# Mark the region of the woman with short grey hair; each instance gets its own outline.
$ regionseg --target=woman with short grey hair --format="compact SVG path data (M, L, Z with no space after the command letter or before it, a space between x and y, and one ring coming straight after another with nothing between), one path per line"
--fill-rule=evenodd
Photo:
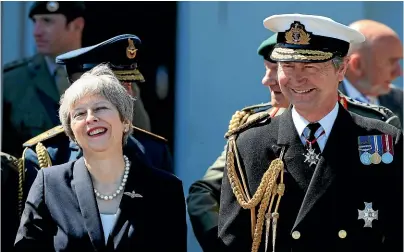
M70 108L82 97L88 95L95 95L103 97L116 107L121 118L127 124L132 122L134 110L134 98L127 94L126 89L121 85L119 81L114 75L111 69L109 69L107 65L99 65L81 76L65 93L61 98L59 113L60 120L69 138L76 142L74 135L70 126ZM132 131L132 127L126 127L127 131L124 131L124 144Z
M133 99L106 65L99 65L83 75L67 89L61 99L59 115L66 134L81 147L83 156L77 160L40 170L28 196L17 235L15 245L18 251L136 251L186 251L186 221L185 202L181 180L171 174L154 168L144 154L139 149L127 147L126 142L132 130L131 122L133 115ZM161 217L162 212L167 217Z

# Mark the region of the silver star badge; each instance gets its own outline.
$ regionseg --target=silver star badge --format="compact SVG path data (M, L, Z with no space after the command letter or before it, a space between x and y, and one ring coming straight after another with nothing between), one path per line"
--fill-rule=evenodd
M364 202L365 206L364 210L358 210L358 220L361 219L362 219L366 222L365 223L364 227L368 227L372 228L372 221L374 220L378 220L378 210L376 210L376 211L372 209L372 203L370 203Z
M304 162L309 162L309 166L313 165L314 164L315 166L320 159L319 157L320 155L321 154L316 154L314 149L310 147L312 146L310 145L311 146L307 149L307 153L305 154L303 154L306 158Z
M140 194L134 192L136 191L131 191L133 192L124 192L124 194L132 198L132 199L135 198L142 198L144 197Z

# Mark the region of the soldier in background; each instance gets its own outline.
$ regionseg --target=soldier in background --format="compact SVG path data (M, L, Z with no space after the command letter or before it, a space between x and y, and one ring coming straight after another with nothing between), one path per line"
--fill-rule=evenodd
M2 150L14 156L19 156L22 151L22 144L29 139L59 124L58 113L60 95L65 91L70 84L64 67L55 63L56 56L82 47L82 39L85 22L85 3L79 1L75 2L39 1L33 4L29 12L29 17L34 23L33 35L35 39L37 54L29 58L15 61L5 65L3 75L3 131ZM136 82L133 86L133 93L137 92L135 120L135 125L146 130L150 130L150 121L139 95Z

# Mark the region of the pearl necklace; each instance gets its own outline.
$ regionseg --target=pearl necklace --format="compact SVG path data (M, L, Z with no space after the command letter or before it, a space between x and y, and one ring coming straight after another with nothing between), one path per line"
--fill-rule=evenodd
M125 187L129 172L130 168L130 162L128 158L124 154L125 165L125 169L121 184L115 192L111 195L103 195L98 192L97 189L94 188L94 192L97 197L103 200L111 200L118 196L123 190Z

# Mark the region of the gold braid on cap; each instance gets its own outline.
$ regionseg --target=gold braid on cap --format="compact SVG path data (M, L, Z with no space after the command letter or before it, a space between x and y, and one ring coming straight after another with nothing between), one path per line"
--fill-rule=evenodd
M114 73L118 80L123 81L132 81L145 82L144 76L142 75L138 69L134 69L130 70L113 70Z
M284 193L285 186L283 180L284 164L282 160L284 149L282 147L281 155L270 163L269 167L264 174L260 183L253 197L250 197L244 175L241 167L236 144L236 137L239 132L266 118L270 117L270 113L266 113L250 121L246 122L250 114L243 111L241 112L237 111L233 116L230 122L229 130L226 134L228 141L228 146L226 158L227 175L233 192L238 202L243 209L250 209L251 213L251 231L253 242L251 252L257 252L261 243L264 220L267 216L266 231L266 252L270 227L270 219L272 218L273 233L272 231L273 249L275 248L277 221L279 217L278 211L280 200ZM279 195L276 203L275 208L272 213L273 203L277 195ZM259 206L258 212L258 216L256 217L255 207ZM238 170L238 174L235 167L237 161ZM280 174L280 183L276 183ZM242 124L242 121L247 123ZM266 210L269 213L265 214ZM241 180L238 175L239 172Z
M49 155L44 145L40 142L36 145L36 150L38 161L40 168L44 168L52 166L52 163Z

